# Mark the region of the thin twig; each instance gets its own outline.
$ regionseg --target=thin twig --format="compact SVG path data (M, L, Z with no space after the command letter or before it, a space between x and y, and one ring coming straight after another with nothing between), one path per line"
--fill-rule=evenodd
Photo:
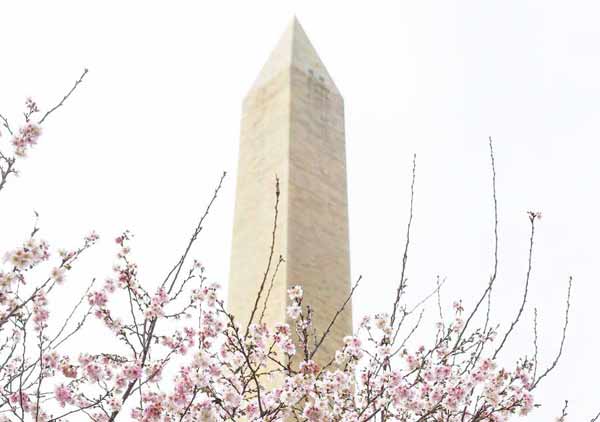
M412 314L414 312L420 307L424 304L432 297L437 293L439 294L440 289L446 281L445 277L440 284L439 277L436 280L436 288L432 292L427 295L410 309L411 310L406 311L403 307L403 315L401 320L396 329L393 337L391 343L395 344L398 335L402 326L402 323L405 317ZM441 308L440 310L440 316L441 314ZM439 295L438 298L439 301Z
M562 354L566 336L566 332L569 320L570 301L571 295L572 281L572 277L569 277L566 305L565 318L565 322L563 328L561 341L558 353L556 357L552 363L544 373L536 380L534 382L530 390L535 389L541 380L549 374L556 366Z
M538 217L538 213L529 212L529 217L531 226L528 257L528 265L525 283L525 287L521 304L516 316L503 338L500 344L493 355L492 359L496 358L498 354L504 346L508 338L519 321L524 309L527 299L528 294L531 270L532 270L532 259L535 230L535 221Z
M562 409L561 415L558 420L560 422L565 422L566 417L568 414L567 415L568 404L568 400L565 400L565 403Z
M409 333L405 338L398 348L397 350L398 352L404 349L404 347L408 341L416 331L420 324L421 323L424 312L424 310L421 310L417 321Z
M250 315L245 332L245 336L247 336L255 314L258 308L259 302L263 292L270 269L274 252L276 237L278 214L278 210L280 194L279 179L276 174L276 196L274 208L274 218L271 242L269 256L266 269L263 276L255 301L254 306Z
M315 347L313 351L308 358L312 358L316 353L326 338L329 334L334 324L338 317L344 310L346 306L350 301L355 291L359 284L362 279L362 275L358 277L358 278L346 299L342 305L337 311L330 323L318 342L317 342Z
M443 317L443 313L441 303L441 287L440 283L439 274L436 279L436 283L438 287L437 292L437 303L440 320L440 324L441 322L443 324L444 319Z
M284 259L280 254L279 259L274 272L272 276L271 280L265 299L259 320L259 324L262 323L266 310L270 295L274 286L275 279L279 269L281 263L286 261Z
M0 118L3 122L3 126L7 129L10 135L13 135L13 133L10 127L8 120L1 114L0 113Z
M538 338L537 323L538 313L537 308L534 308L534 366L533 377L534 381L536 379L538 364Z
M457 338L454 349L458 346L472 319L476 314L484 299L488 298L488 308L486 314L486 329L489 322L489 318L491 305L491 292L497 277L498 259L498 214L497 207L496 184L495 156L493 148L493 142L491 136L489 138L490 158L492 174L492 189L494 208L494 238L495 242L494 251L494 269L487 286L479 300L467 319L460 333Z
M399 285L396 292L396 296L390 321L391 322L390 326L393 327L395 320L397 311L405 284L405 272L407 264L408 254L408 250L410 242L410 233L413 217L414 191L416 172L416 154L413 154L413 160L412 175L410 200L409 217L407 227L405 244Z
M63 106L64 102L67 100L76 89L80 83L81 83L88 72L89 71L86 67L78 80L77 80L71 89L63 98L60 102L44 114L44 115L38 122L38 124L42 124L49 115L62 106Z
M168 295L172 292L181 270L189 252L192 246L196 240L203 227L202 225L208 214L222 187L223 181L227 173L223 172L217 186L214 191L213 195L203 214L197 224L183 254L175 265L170 271L162 282L161 287L164 287L173 273L175 273L167 291Z
M439 279L438 277L436 284L436 288L417 303L408 311L407 310L407 314L411 314L426 302L434 295L439 292L440 288L444 285L447 279L445 277L440 284Z
M483 332L486 332L490 320L491 304L491 298L493 289L493 285L497 277L498 265L498 245L499 241L498 228L498 207L496 183L495 155L494 153L492 137L489 136L490 159L492 174L492 191L494 210L494 255L493 259L494 263L493 272L490 278L490 287L488 291L488 303L486 315L486 319Z

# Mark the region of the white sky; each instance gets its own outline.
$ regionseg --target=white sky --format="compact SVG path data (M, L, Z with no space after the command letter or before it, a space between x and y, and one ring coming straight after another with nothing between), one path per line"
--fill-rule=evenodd
M230 173L195 253L207 265L210 278L227 284L241 101L292 15L296 14L344 96L346 112L352 276L364 275L363 286L354 302L355 317L386 309L399 274L407 215L412 152L418 153L416 205L409 267L410 301L415 302L434 286L436 274L449 278L443 292L447 304L460 296L468 308L483 289L491 271L492 211L487 136L495 137L500 215L500 267L493 318L505 326L517 310L526 268L529 208L545 214L538 226L529 306L507 352L507 359L532 351L532 306L539 307L542 366L552 359L559 343L568 275L574 275L573 307L564 357L554 375L536 392L543 407L527 420L546 421L559 413L564 398L571 401L571 420L589 420L600 408L598 352L598 251L600 203L597 198L600 121L600 5L593 1L414 2L277 1L115 2L0 2L0 111L17 121L25 96L33 95L44 109L56 102L86 66L91 70L82 88L49 120L39 146L21 167L23 177L10 183L2 196L0 251L24 239L30 228L33 209L40 211L44 237L55 246L71 246L94 227L105 239L71 276L73 286L110 273L113 236L125 227L137 234L134 248L148 284L161 277L181 249L223 170Z

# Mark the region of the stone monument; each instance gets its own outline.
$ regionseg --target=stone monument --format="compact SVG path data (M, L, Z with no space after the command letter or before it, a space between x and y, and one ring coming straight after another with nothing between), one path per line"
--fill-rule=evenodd
M314 311L314 325L320 338L351 291L350 274L344 113L343 98L298 21L294 17L243 102L240 145L228 301L228 306L243 330L245 330L267 267L273 233L276 175L280 181L280 195L273 261L263 294L253 322L257 322L279 255L284 258L274 280L263 320L271 327L275 324L286 322L295 327L286 314L287 288L300 284L304 291L304 304L310 304ZM343 337L352 333L352 308L349 302L337 319L328 337L314 357L321 364L328 362L343 344Z

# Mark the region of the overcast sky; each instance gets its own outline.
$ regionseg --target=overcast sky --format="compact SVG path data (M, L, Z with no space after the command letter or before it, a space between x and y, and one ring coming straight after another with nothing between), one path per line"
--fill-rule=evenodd
M468 309L484 288L492 269L493 221L488 135L495 139L500 227L500 267L492 317L505 328L518 309L526 268L529 224L526 210L543 211L543 219L538 223L529 305L505 355L506 362L533 351L533 306L539 307L542 367L554 358L560 339L568 276L574 275L573 305L564 357L556 371L535 394L543 407L527 420L542 422L559 413L564 399L571 400L571 421L589 420L600 408L598 273L600 226L598 147L600 131L600 6L594 1L411 2L281 1L163 2L138 1L2 2L0 9L0 112L17 122L25 96L32 95L44 109L58 100L86 66L91 71L76 95L48 121L39 146L21 167L22 175L3 192L0 226L0 251L23 240L31 226L34 208L41 214L42 235L55 247L72 246L93 227L105 238L71 276L75 283L110 274L113 235L127 227L137 235L133 248L149 284L160 277L178 255L224 169L230 174L194 254L207 265L209 278L227 284L242 99L292 16L296 14L345 98L352 275L364 277L363 286L354 302L355 317L386 309L398 278L407 217L412 153L417 153L415 216L408 269L411 304L434 288L436 275L448 278L442 292L445 305L461 297ZM426 340L433 319L420 335Z

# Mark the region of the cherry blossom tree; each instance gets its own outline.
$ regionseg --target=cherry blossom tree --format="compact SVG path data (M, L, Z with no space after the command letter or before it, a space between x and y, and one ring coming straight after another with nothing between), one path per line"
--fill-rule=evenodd
M51 304L60 301L71 270L81 256L91 249L99 238L95 232L84 237L79 247L56 251L40 236L37 222L23 243L6 252L0 273L0 421L165 421L312 421L343 422L392 421L507 421L518 415L529 415L539 403L534 391L556 366L562 354L568 326L572 279L568 280L562 336L555 358L545 367L537 359L537 327L534 352L525 351L508 367L499 364L499 357L521 319L527 302L535 231L541 213L529 212L530 231L528 264L521 305L509 326L502 330L490 320L490 309L498 265L498 221L493 144L490 140L494 218L494 264L489 281L472 310L465 310L461 301L455 301L449 317L444 318L440 298L441 285L411 309L403 301L407 288L405 273L410 242L416 168L413 162L409 219L400 276L392 309L362 319L356 333L343 339L345 346L321 366L312 358L330 332L317 333L311 321L316 311L304 302L301 285L289 289L288 314L293 323L268 326L261 322L259 303L269 291L279 264L263 279L249 325L243 328L225 307L220 286L207 280L204 266L190 255L226 177L222 174L211 199L183 247L182 253L158 284L151 286L138 280L138 266L130 251L136 244L128 230L115 237L115 262L111 277L100 283L92 281L64 320L55 320ZM1 114L0 192L17 172L18 161L25 158L41 137L43 122L69 99L87 73L86 69L72 88L57 105L42 115L35 101L26 99L23 123L17 129ZM81 353L69 347L74 336L90 335L92 318L100 320L107 347L93 354ZM436 298L440 321L431 328L429 341L412 349L410 340L421 323L424 307ZM279 184L274 192L276 229ZM356 280L346 304L361 282ZM566 420L566 403L559 420Z

